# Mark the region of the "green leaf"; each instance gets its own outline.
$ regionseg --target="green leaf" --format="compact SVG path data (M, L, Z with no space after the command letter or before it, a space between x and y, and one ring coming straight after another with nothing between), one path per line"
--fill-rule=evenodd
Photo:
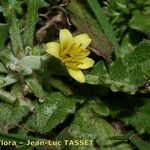
M7 102L11 104L15 103L16 99L16 97L15 97L8 92L7 92L4 90L0 89L0 100L6 101Z
M42 58L42 66L43 76L44 74L45 78L49 78L51 75L55 75L68 76L68 73L66 69L62 64L61 61L52 56L46 56L46 58L45 56L43 60Z
M7 127L8 129L12 127L12 126L18 124L21 120L22 122L22 118L28 114L29 110L28 108L24 106L20 106L19 103L18 103L14 105L10 105L6 103L2 103L1 101L0 105L1 109L0 110L0 124L1 130L3 130Z
M146 99L140 98L136 96L134 97L124 96L119 96L119 98L116 94L116 96L112 96L111 98L107 99L107 106L109 109L110 115L114 118L120 119L126 125L130 125L135 128L137 132L141 134L146 133L150 134L150 111L149 106L150 108L150 102L148 98Z
M144 41L140 43L134 50L129 53L124 57L124 61L128 63L129 67L133 68L135 66L138 64L140 65L142 63L148 60L150 60L150 41Z
M147 75L147 78L150 78L150 60L148 60L146 61L142 63L141 63L140 67L141 65L142 72L143 72L146 77Z
M135 11L134 13L133 11L133 16L130 21L129 24L130 27L139 31L143 32L148 35L150 36L150 28L149 30L150 22L150 11L145 12L143 13L144 12ZM150 7L147 8L150 9Z
M121 58L117 59L114 63L112 63L109 68L110 75L109 73L110 79L114 80L118 80L118 81L122 80L129 75L129 72L128 72L126 64L123 62Z
M69 85L66 84L62 81L56 78L52 77L50 77L50 82L54 88L58 89L60 91L65 95L68 96L73 94L73 92L69 86Z
M117 91L121 91L132 94L135 94L139 87L143 86L149 79L149 72L150 64L148 63L150 59L150 43L149 41L145 41L141 43L136 48L125 55L123 56L125 57L119 57L115 62L111 63L108 69L108 72L107 70L104 64L105 63L100 62L95 65L91 72L86 75L86 82L92 84L94 84L93 82L95 81L95 85L96 84L98 84L98 79L94 81L95 78L99 78L99 84L106 85L104 86L110 87L112 91L116 92ZM92 77L90 80L89 75L94 76L94 79Z
M18 63L15 65L19 66L19 70L17 71L23 72L24 75L29 75L33 73L33 71L41 70L41 61L42 57L40 56L26 56L19 60Z
M0 73L8 73L7 69L5 67L3 64L3 63L0 62Z
M5 43L8 36L9 30L8 31L9 28L7 24L0 24L0 38L1 36L0 41L0 51L4 46L5 48Z
M25 80L26 83L30 88L34 94L38 99L38 101L42 103L46 100L46 96L44 91L41 85L37 79L35 78L37 77L30 77Z
M19 132L15 134L11 134L0 132L0 139L1 141L16 142L16 146L15 149L18 150L32 150L34 146L35 147L36 147L37 150L38 148L39 147L40 150L44 147L42 146L38 146L27 145L27 142L28 140L32 142L35 141L33 142L38 142L36 141L41 142L39 141L43 142L43 141L47 143L47 140L46 139L38 138L27 135L26 131L22 129L20 129L24 131L23 132L19 130ZM51 147L50 145L49 147Z
M12 53L9 49L3 49L0 53L0 61L2 61L4 65L11 64L15 64L19 61L18 60ZM6 67L7 67L7 66L6 65Z
M20 32L20 23L18 19L17 20L16 11L19 7L20 8L21 3L17 1L12 0L8 1L10 0L3 0L1 1L3 9L3 13L6 18L10 28L9 29L9 30L11 41L12 46L13 50L15 56L19 58L23 56L24 54L23 46L21 37Z
M133 50L134 50L134 45L133 47L132 41L130 37L130 34L132 34L132 32L130 32L126 34L123 38L121 43L120 48L118 48L115 52L117 58L121 57L122 58L126 55Z
M22 143L26 143L28 141L26 140L30 140L34 141L39 140L38 138L34 138L30 136L21 134L20 133L16 134L11 134L0 132L0 140L6 141L4 140L9 141L14 141L18 144Z
M90 74L86 74L86 83L88 83L92 85L96 85L99 84L99 76L98 75Z
M141 134L146 132L146 133L150 134L150 108L149 110L150 106L150 102L149 99L147 99L143 100L143 102L144 104L140 107L135 108L135 110L130 116L122 117L121 118L122 121L127 125L131 125L136 128L137 132L139 132Z
M10 51L6 50L3 50L0 54L0 58L5 65L6 63L6 67L11 70L22 74L25 75L30 75L34 72L32 71L37 71L41 70L41 61L43 57L41 56L26 56L22 58L19 60L15 57L13 55Z
M117 0L113 1L106 1L104 2L108 8L104 9L107 15L109 15L109 18L115 32L118 39L118 40L122 41L122 39L124 35L124 33L132 31L130 30L131 28L134 29L130 26L130 22L134 17L134 12L138 12L142 15L137 16L137 22L140 23L140 19L141 20L143 20L143 16L148 16L148 14L145 10L145 9L149 10L149 4L146 3L150 1L148 0L134 0L130 1L122 0ZM145 26L143 24L143 22L141 22L141 25L139 24L139 26ZM138 37L135 38L135 39L136 40ZM142 35L141 33L140 37Z
M31 69L36 70L40 70L41 68L41 61L42 57L40 56L26 56L21 59L20 60L18 63L18 65L19 65L24 68L30 67Z
M150 148L150 144L146 142L143 141L139 136L135 134L131 131L132 132L127 133L126 135L118 136L111 137L110 139L115 140L121 140L126 141L124 140L129 140L140 150L146 150Z
M32 48L33 44L34 33L35 31L35 26L39 19L38 16L38 10L39 8L47 6L47 3L43 0L26 0L27 4L27 11L25 25L25 31L23 35L23 38L24 46L31 46Z
M108 138L115 135L119 135L115 129L105 120L102 118L95 115L94 114L92 110L87 107L84 107L77 112L76 115L75 119L69 130L69 133L76 139L81 139L94 140L94 142L98 145L99 149L104 150L129 150L131 149L129 145L125 143L118 143L118 141L108 140ZM81 146L78 148L84 150L88 149L91 150L95 150L97 149L93 146L95 145L90 145L86 146Z
M48 97L48 98L45 103L41 104L36 106L35 111L35 112L26 125L28 128L41 133L45 133L49 132L58 125L63 122L70 113L74 113L75 109L75 103L73 99L64 97L61 93L55 93Z
M29 99L25 98L23 94L26 94L22 92L26 92L24 91L26 90L23 91L23 87L21 87L21 84L17 83L13 85L11 90L11 94L17 98L19 102L20 106L24 106L28 107L31 112L33 112L34 108L34 106Z
M106 77L107 75L108 77L107 67L106 69L105 65L103 61L99 61L101 62L96 63L94 67L92 68L91 72L86 74L86 82L90 84L97 84L104 83L100 81L103 81Z
M89 107L90 108L93 110L94 110L94 112L101 116L108 116L109 114L109 109L106 104L102 101L98 99L94 99L96 100L92 100L88 101L88 104L87 104Z
M19 26L18 25L18 21L15 16L11 17L14 18L11 20L13 20L10 27L10 32L9 30L10 34L11 42L13 49L14 55L19 58L21 58L24 54L24 52L21 38L20 33Z
M13 75L9 75L9 74L5 77L0 77L0 88L4 88L5 87L13 84L17 82L17 80Z
M119 58L110 66L110 70L109 79L106 80L107 83L111 85L111 89L114 91L122 91L133 94L137 91L138 87L142 86L146 82L146 78L144 76L140 67L141 66L135 66L135 68L132 68L134 69L130 71L130 69L128 65L125 64L128 64L124 62Z

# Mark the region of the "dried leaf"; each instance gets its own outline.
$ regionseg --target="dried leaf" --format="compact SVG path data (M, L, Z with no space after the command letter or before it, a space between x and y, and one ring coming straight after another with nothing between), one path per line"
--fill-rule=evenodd
M97 23L91 14L86 9L82 3L80 3L76 0L73 1L72 0L68 7L69 12L70 10L71 16L71 20L76 27L77 28L77 32L75 33L86 33L93 39L90 47L93 52L94 52L99 56L100 56L109 61L111 60L112 51L113 47L109 40L107 39L98 23Z

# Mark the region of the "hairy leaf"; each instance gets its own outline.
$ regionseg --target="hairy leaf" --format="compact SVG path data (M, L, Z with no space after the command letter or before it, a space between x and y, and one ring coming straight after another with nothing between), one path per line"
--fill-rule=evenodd
M145 133L150 133L150 112L149 108L150 106L150 102L148 98L143 99L136 97L138 96L134 97L125 96L127 97L121 96L119 96L115 95L108 99L107 100L107 106L109 109L110 115L115 118L117 118L124 122L126 125L130 125L134 127L138 133L139 132L140 134Z
M7 64L15 64L19 61L18 60L12 53L9 49L2 49L4 50L0 52L0 62L1 60L6 67L7 67Z
M120 150L124 149L125 150L129 150L131 149L129 145L125 143L119 143L117 144L118 141L108 140L109 137L120 134L107 122L107 121L102 118L95 115L94 115L93 111L86 107L80 109L76 115L75 121L74 121L69 130L69 133L76 139L83 139L94 140L100 149L105 150ZM83 149L96 150L96 149L93 144L91 146L90 144L87 146L80 146L79 149Z
M135 66L138 64L140 65L142 63L148 60L150 60L150 41L144 41L140 43L134 50L129 53L124 57L124 61L128 63L129 67L133 68Z
M12 127L12 126L18 124L21 120L22 122L22 118L28 114L29 110L28 108L24 106L20 106L19 104L13 105L11 105L4 103L1 102L0 105L1 109L0 110L0 123L1 131L2 131L7 127L8 129Z
M8 86L17 82L17 80L14 76L10 75L9 75L5 77L0 77L0 88L4 88L4 87Z
M137 132L139 132L141 135L141 133L145 133L145 132L149 134L150 134L150 108L149 110L150 106L150 100L148 99L147 99L143 100L143 102L144 104L140 107L135 108L135 111L129 116L125 117L121 117L121 120L127 125L131 125L136 128Z
M69 85L66 84L62 81L56 78L52 77L50 78L50 82L54 88L58 89L60 91L65 95L68 96L73 94L73 92L69 86Z
M31 77L27 78L25 82L26 82L26 83L30 88L34 94L38 99L39 102L43 103L46 99L45 93L41 85L37 79L35 78L37 77Z
M146 61L142 63L141 63L140 67L141 65L142 71L143 72L146 77L147 75L147 78L150 78L150 60L148 60Z
M133 50L134 50L134 45L133 47L132 41L130 37L130 34L133 34L130 32L126 34L123 38L121 43L120 48L118 48L115 52L117 58L122 57L122 58Z
M47 3L43 0L26 0L27 4L27 11L25 25L25 31L23 35L23 38L24 46L33 46L33 41L35 29L35 26L38 21L39 17L38 19L38 10L39 8L47 6Z
M116 60L115 62L111 63L108 69L108 72L105 66L102 62L97 63L90 73L94 78L98 77L99 79L99 84L103 84L106 86L111 88L113 92L118 91L123 91L131 94L135 94L139 87L143 86L149 79L149 74L148 76L150 65L149 63L148 63L150 59L150 42L148 41L144 41L146 42L143 42L133 50L128 53L122 58L121 57L117 59ZM86 81L89 83L93 84L94 79L90 79L88 74L87 78L86 76ZM95 84L98 84L98 80L96 80Z
M70 113L74 113L75 109L75 103L73 99L64 97L61 93L55 93L48 97L48 98L45 103L41 104L42 105L37 105L35 109L35 113L33 115L27 123L26 125L28 128L41 133L45 133L49 132L58 125L63 122Z
M22 86L21 88L21 84L17 83L13 85L11 90L11 94L17 98L21 106L25 106L28 107L31 112L33 112L34 108L34 107L31 101L24 96L25 93L26 95L25 91L26 93L25 88L24 90Z
M98 100L100 99L96 99L94 100L90 100L87 105L94 111L96 111L94 112L101 116L108 116L109 114L109 109L106 104L102 101Z
M2 0L1 2L3 7L4 15L6 17L7 21L8 22L10 27L9 30L11 41L12 46L13 50L15 56L19 58L23 56L24 54L22 41L20 33L20 24L18 19L17 18L16 14L16 10L20 8L21 2L19 1L9 0L11 1L7 0Z
M129 24L130 27L139 31L143 32L148 35L150 36L150 28L149 30L150 22L150 10L149 12L150 6L147 6L147 8L144 8L148 11L142 12L137 11L133 12L133 16L130 21Z
M22 73L25 75L29 75L33 73L33 71L36 71L41 69L41 61L42 57L40 56L26 56L21 59L20 60L16 65L19 66L18 71L24 72Z

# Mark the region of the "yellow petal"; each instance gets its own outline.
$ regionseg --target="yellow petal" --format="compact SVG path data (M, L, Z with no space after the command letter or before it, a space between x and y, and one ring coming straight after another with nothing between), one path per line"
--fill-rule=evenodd
M72 77L73 78L79 82L82 83L86 82L85 81L85 77L82 71L80 70L76 70L68 68L67 69L69 73Z
M91 67L93 67L94 63L95 63L93 59L87 57L85 58L84 58L81 60L82 64L79 64L77 67L81 69L87 69Z
M87 49L83 51L82 52L79 57L81 59L82 59L86 57L90 54L90 50Z
M57 58L59 58L59 56L60 44L56 42L50 42L46 44L46 52L51 55Z
M63 50L67 48L68 46L68 45L72 44L73 40L73 37L71 33L68 29L60 29L60 31L59 35L61 47Z
M80 46L84 49L86 49L88 47L92 40L87 34L81 34L74 37L74 39L75 43L81 45L79 44L83 44Z

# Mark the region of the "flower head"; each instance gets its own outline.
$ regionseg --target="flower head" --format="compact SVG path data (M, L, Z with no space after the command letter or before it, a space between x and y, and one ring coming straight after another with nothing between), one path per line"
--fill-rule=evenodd
M50 42L46 44L46 52L51 55L61 60L61 61L64 65L72 77L79 82L84 83L85 81L85 77L81 69L87 69L93 66L94 64L94 60L88 57L87 57L90 53L90 52L87 48L91 42L93 40L86 34L81 34L74 37L72 35L70 31L66 29L61 29L59 35L59 42Z

